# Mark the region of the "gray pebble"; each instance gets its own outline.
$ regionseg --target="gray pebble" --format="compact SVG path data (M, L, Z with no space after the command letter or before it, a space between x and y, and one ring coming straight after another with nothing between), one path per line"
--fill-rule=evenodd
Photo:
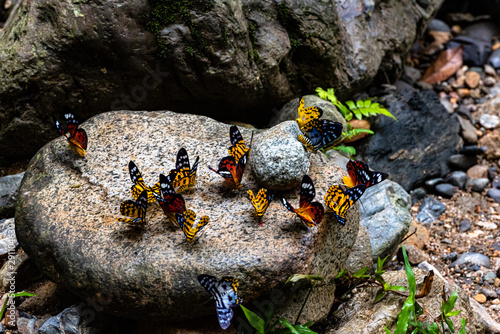
M458 187L459 189L463 189L468 178L466 173L462 171L453 171L448 177L447 181L451 184Z
M469 230L471 227L471 221L469 219L465 219L461 221L460 222L460 230L461 232L465 232Z
M500 123L500 119L499 117L495 115L483 114L482 116L481 114L479 121L481 125L487 129L493 129L499 125Z
M487 196L491 198L497 202L500 203L500 189L494 188L490 188L487 193Z
M481 178L477 179L474 179L472 182L472 190L479 193L483 191L488 184L489 183L489 179L487 178Z
M450 198L455 194L457 193L458 189L452 185L448 183L441 183L443 184L438 184L435 188L436 193L446 198Z
M458 266L462 264L466 264L471 263L469 264L481 266L489 268L490 266L490 262L489 257L479 253L472 253L468 252L468 253L461 254L458 259L449 265L449 267L453 267ZM471 267L471 270L476 269Z

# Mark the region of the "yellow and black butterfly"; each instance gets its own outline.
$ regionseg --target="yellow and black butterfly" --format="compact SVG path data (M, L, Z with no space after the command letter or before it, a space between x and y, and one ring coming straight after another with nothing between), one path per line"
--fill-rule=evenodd
M118 218L117 220L127 223L133 226L142 226L146 224L145 215L146 217L147 201L147 192L145 189L138 197L136 201L128 200L121 203L120 208L120 213L125 216L132 217L134 218Z
M199 155L196 159L191 169L190 165L189 160L187 152L183 147L178 152L176 162L176 176L172 183L172 188L178 188L175 190L179 193L183 192L183 191L192 189L196 183L196 174L199 161Z
M237 126L234 125L230 127L230 139L232 146L228 148L229 156L235 157L235 162L238 163L239 159L250 152L250 147L246 146L243 138ZM252 143L253 137L253 131L251 141Z
M311 179L308 175L305 175L302 180L300 195L300 207L297 209L293 208L284 197L281 198L282 204L290 211L296 213L300 217L307 227L311 228L320 223L324 216L324 210L323 205L319 202L312 202L315 196L315 189L313 183Z
M269 203L273 200L274 196L274 192L264 188L261 188L255 196L252 191L253 190L247 190L248 197L255 209L255 213L258 218L262 218L269 205Z
M87 154L86 153L88 138L85 130L81 128L78 128L78 122L75 118L73 114L69 113L64 115L68 131L69 132L65 132L62 128L59 122L56 119L56 127L60 134L64 135L67 139L69 143L72 150L83 157Z
M209 216L202 216L196 225L195 223L196 215L194 211L190 210L186 210L181 214L176 214L177 222L182 229L186 237L186 241L190 242L194 241L196 237L198 232L205 226L209 223Z
M211 170L222 176L224 178L223 185L230 189L241 189L241 181L248 158L250 152L250 148L246 147L237 126L231 126L230 133L231 139L233 146L229 148L230 155L222 158L219 162L218 170L208 167Z
M346 166L349 176L344 176L343 178L344 184L348 187L353 187L360 184L365 184L367 188L371 186L375 185L381 182L387 178L389 175L383 172L371 171L366 163L360 161L356 161L350 160Z
M132 195L136 200L145 189L147 192L147 199L148 203L153 203L156 199L154 193L159 194L160 190L160 182L151 187L145 185L144 181L141 174L139 170L133 161L129 161L129 173L132 181L134 185L131 188Z
M339 185L332 185L328 190L325 196L325 203L329 208L333 210L334 216L338 223L344 226L346 222L345 218L347 211L362 195L366 189L366 184L360 184L344 191Z
M327 146L342 135L342 124L340 123L325 119L318 119L322 116L323 112L319 107L312 107L304 108L304 98L301 98L299 104L298 112L299 116L296 121L302 134L299 135L298 140L310 151L315 153L322 148Z

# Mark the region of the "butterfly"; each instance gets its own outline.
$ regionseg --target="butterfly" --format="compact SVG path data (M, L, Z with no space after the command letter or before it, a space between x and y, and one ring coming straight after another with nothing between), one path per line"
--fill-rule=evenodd
M366 163L359 161L354 161L350 160L346 166L349 176L344 176L343 179L345 185L350 188L360 184L365 184L367 188L373 185L380 183L388 177L388 174L381 172L371 171Z
M344 226L346 222L345 217L348 209L361 197L364 192L366 188L366 184L360 184L344 191L339 185L334 185L330 186L325 196L325 203L328 207L334 211L334 216L339 224Z
M342 135L342 124L340 123L325 119L318 119L322 116L323 112L319 107L312 107L304 108L304 99L301 97L299 104L298 112L300 116L296 120L302 134L299 135L298 140L310 151L315 153L320 149L327 146L336 139Z
M156 199L154 194L159 194L160 188L160 182L151 187L145 185L144 181L141 174L139 170L133 161L129 161L129 172L131 179L134 184L131 188L132 195L136 200L145 189L147 192L147 197L148 203L153 203Z
M222 158L219 162L218 170L208 167L211 170L222 176L224 178L223 185L228 188L233 189L241 189L241 182L244 170L247 162L250 149L245 145L240 133L236 126L232 126L230 129L231 140L234 144L229 150L230 155Z
M135 218L118 218L117 220L133 225L140 226L146 224L145 218L147 206L147 192L145 189L138 197L136 201L128 200L121 203L120 208L120 213L125 216L133 217Z
M187 152L183 147L178 152L177 156L176 165L176 176L172 183L172 188L178 188L177 191L179 193L194 187L196 183L196 173L199 161L199 155L196 159L191 169Z
M81 156L84 157L86 153L88 139L85 129L78 129L78 122L75 118L73 114L68 113L69 114L64 114L69 134L63 130L60 123L56 120L55 124L60 134L64 135L67 139L70 145L71 149Z
M180 194L176 193L171 184L172 182L172 176L175 177L172 173L167 176L160 174L159 181L161 191L163 198L159 195L155 193L153 193L156 199L166 215L171 220L177 222L174 215L177 214L183 214L186 210L186 206L184 198Z
M311 179L308 175L305 175L302 180L300 195L300 206L298 209L294 209L283 196L281 199L283 204L288 210L297 214L305 223L307 227L311 228L320 223L323 218L324 214L324 210L323 205L319 202L312 202L315 196L315 189L313 183Z
M183 214L176 214L177 224L182 228L188 242L193 242L197 234L202 228L208 224L209 220L209 216L202 216L199 221L196 225L194 225L196 216L195 212L191 210L185 210Z
M262 188L261 188L255 196L252 191L253 190L247 190L248 197L255 209L256 217L261 218L264 214L268 207L269 203L273 200L274 196L274 192L269 191L268 189Z
M242 156L246 155L250 151L250 147L247 147L244 142L243 138L237 126L234 125L230 127L230 138L232 146L228 148L229 156L231 156L235 158L235 162L237 163ZM251 142L253 139L253 131L252 133L252 137Z
M209 292L216 301L216 307L219 323L223 330L227 329L230 325L230 322L234 314L231 308L240 305L243 300L237 296L237 289L239 285L238 280L232 277L224 277L218 282L216 277L209 275L198 275L197 279L207 292Z

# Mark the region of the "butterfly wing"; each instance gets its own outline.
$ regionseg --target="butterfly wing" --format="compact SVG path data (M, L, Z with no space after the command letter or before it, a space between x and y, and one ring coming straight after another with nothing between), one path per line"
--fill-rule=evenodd
M147 195L148 203L153 203L156 199L153 189L150 187L146 186L139 170L133 161L129 161L129 173L133 184L134 184L131 188L132 197L133 196L136 200L145 189L147 191ZM155 190L157 187L155 184Z
M322 116L323 112L319 107L312 106L310 107L305 108L305 104L303 96L299 101L298 113L299 117L299 118L295 119L301 130L304 125L313 120L318 119Z
M325 204L333 210L335 218L341 225L345 225L346 221L345 218L347 211L362 195L366 189L366 185L361 184L351 188L344 190L338 185L332 185L328 190L325 196Z
M258 217L262 217L267 209L269 204L272 199L274 194L273 194L266 189L265 188L261 188L255 197L251 189L247 191L248 197L252 204L255 210L257 218Z
M318 150L322 148L327 146L342 135L342 129L343 127L341 123L325 119L320 120L322 136L320 141L318 145L315 145L316 149Z
M208 168L220 175L224 178L223 185L231 189L238 189L241 187L240 183L241 179L246 163L246 155L244 155L237 164L235 160L234 156L229 156L225 157L220 160L218 170L214 170L214 168Z
M371 171L366 163L359 161L352 161L352 160L347 163L347 169L350 177L354 186L361 184L365 184L367 188L368 187L380 183L388 177L388 174L381 172Z
M321 222L324 216L324 209L322 204L316 201L309 204L305 207L302 207L296 210L296 212L308 228L312 228L313 227Z
M229 155L235 158L235 162L238 163L242 156L246 155L249 151L249 147L246 146L243 138L237 126L233 125L230 129L230 136L231 144L232 146L228 149Z
M197 169L199 161L199 157L198 155L191 169L189 175L189 188L193 188L195 186L196 182L196 177Z
M195 217L196 219L196 214L191 210L187 210L184 213L184 219L181 226L181 222L178 223L182 228L188 242L193 242L195 239L197 234L202 228L208 224L209 220L209 216L203 216L198 223L194 226Z
M60 123L58 123L60 122L56 120L55 123L56 127L58 131L61 135L65 135L65 132L62 127Z
M140 195L136 201L128 200L121 203L120 208L120 213L125 216L134 217L134 219L126 218L118 218L119 221L121 221L132 224L142 224L146 223L145 219L147 207L147 191L144 190Z
M162 196L163 194L163 198L156 194L153 194L166 215L170 215L168 214L177 213L181 214L186 210L186 206L184 198L180 194L176 193L171 184L173 175L171 173L167 176L160 174L159 180Z
M304 176L301 183L300 200L300 207L305 207L309 205L311 203L315 196L315 190L314 185L311 178L307 175L304 175Z

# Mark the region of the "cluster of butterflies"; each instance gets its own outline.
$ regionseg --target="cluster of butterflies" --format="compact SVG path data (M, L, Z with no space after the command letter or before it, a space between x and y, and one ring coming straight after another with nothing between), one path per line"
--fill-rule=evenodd
M118 220L133 226L143 227L146 223L146 213L148 204L157 201L170 221L182 229L188 242L193 242L199 233L209 222L209 216L203 216L196 223L196 213L186 208L185 200L180 193L192 190L196 183L196 174L199 161L199 156L191 168L186 150L182 148L178 151L175 168L166 175L160 174L158 183L152 186L146 185L139 170L133 161L129 161L129 172L132 182L131 193L135 200L126 200L120 204L120 213L130 218L118 218ZM340 225L345 225L347 211L362 195L366 189L383 181L388 177L386 173L371 171L365 162L350 160L346 166L349 176L344 176L343 182L347 189L343 189L340 185L331 185L324 198L326 206L331 209L336 220ZM262 188L255 195L251 190L247 190L248 198L254 207L256 216L261 220L271 202L277 195L286 209L297 214L307 227L311 228L320 223L324 216L325 210L322 204L314 199L316 194L312 179L306 174L301 183L299 207L295 208L281 195L274 191ZM297 123L301 132L297 139L309 150L314 153L329 145L342 135L342 127L340 123L320 118L324 112L318 107L305 107L303 97L299 102ZM224 178L222 185L230 189L240 190L245 167L251 150L246 144L237 126L230 126L231 145L228 149L229 155L220 159L217 170L207 167ZM236 278L224 277L219 281L212 275L198 275L198 281L215 300L218 318L221 328L227 329L234 314L231 308L241 304L242 300L237 294L238 282ZM60 133L66 137L72 149L81 156L85 156L87 145L87 136L84 129L78 129L78 123L72 114L66 114L67 133L56 120L56 126Z

